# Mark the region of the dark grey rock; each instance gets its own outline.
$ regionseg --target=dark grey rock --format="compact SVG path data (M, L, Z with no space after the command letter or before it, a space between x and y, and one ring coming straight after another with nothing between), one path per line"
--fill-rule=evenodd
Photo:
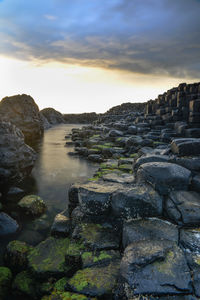
M134 295L145 294L161 295L172 294L185 294L192 293L192 289L190 272L184 255L181 249L173 242L162 240L154 241L143 241L131 244L126 248L121 263L121 276L129 285Z
M16 233L19 228L19 226L17 222L12 218L10 216L3 212L0 212L0 237L5 236Z
M179 155L180 156L200 155L200 139L190 138L185 138L181 139L174 139L171 144L171 148L172 152Z
M1 135L0 144L0 186L6 183L10 183L20 181L30 174L36 159L36 153L32 148L25 144L23 135L20 129L8 122L1 121L0 124L0 137Z
M62 236L64 237L69 236L71 229L71 221L69 217L64 213L59 213L61 214L57 214L52 225L51 230L51 235L56 236Z
M160 219L155 218L151 218L149 219L134 220L132 221L126 222L123 227L123 236L122 234L123 247L125 248L130 244L134 242L138 242L144 240L150 240L157 239L164 240L162 239L169 240L179 243L178 242L178 227L173 224L167 221Z
M183 247L190 250L191 251L200 253L200 229L198 228L194 228L196 229L181 229L180 232L180 242Z
M170 157L166 155L162 155L148 154L150 155L143 156L137 159L135 163L133 165L135 170L136 170L142 165L145 163L156 162L170 162Z
M121 217L127 219L139 217L149 217L158 216L162 215L163 200L161 196L149 185L136 185L131 188L125 188L117 191L112 194L111 207L112 205L112 214L118 217Z
M162 162L154 162L150 163L146 163L140 166L137 172L137 178L138 182L147 182L151 184L158 192L165 195L167 194L172 190L187 190L189 185L190 181L191 172L187 169L178 165L170 163Z
M192 178L191 186L192 190L193 190L200 193L200 175L197 175Z
M197 226L200 225L200 194L196 193L197 192L179 191L175 191L170 193L169 197L167 199L165 209L166 212L169 217L178 224L185 225L193 225Z

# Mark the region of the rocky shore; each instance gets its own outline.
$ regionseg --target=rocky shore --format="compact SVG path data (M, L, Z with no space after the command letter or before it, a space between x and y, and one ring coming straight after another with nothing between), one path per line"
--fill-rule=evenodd
M77 300L101 299L128 300L193 300L200 299L200 152L200 83L194 84L182 84L170 90L145 104L145 111L135 112L121 111L100 116L95 124L72 130L72 134L66 137L66 146L74 144L73 156L81 156L95 163L98 169L92 178L88 179L84 184L74 183L69 190L69 202L65 211L57 215L51 228L51 236L34 247L19 241L12 241L8 244L4 257L4 266L0 267L0 299L14 299ZM22 197L19 203L25 214L30 214L35 218L43 214L46 208L41 198L33 197ZM20 143L22 136L13 125L9 125L11 134L19 135ZM7 217L4 213L0 213L0 219Z

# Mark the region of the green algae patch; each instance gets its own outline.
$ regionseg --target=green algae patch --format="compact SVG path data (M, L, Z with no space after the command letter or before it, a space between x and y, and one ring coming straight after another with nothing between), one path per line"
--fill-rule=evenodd
M9 268L5 267L0 267L0 299L4 299L6 297L8 292L10 288L12 278L12 274Z
M119 170L126 172L129 172L127 173L132 172L132 165L128 164L123 164L119 165Z
M17 274L17 275L14 280L12 287L14 291L18 294L22 295L26 295L35 298L37 294L36 290L36 286L37 286L35 281L31 276L29 272L25 271L22 272Z
M65 255L67 254L67 250L70 242L68 238L62 238L58 239L51 237L42 242L32 250L28 256L28 263L31 270L36 275L40 277L45 277L43 278L50 276L60 277L62 276L69 271L70 267L65 264Z
M112 291L116 284L116 280L119 272L119 261L118 263L107 265L109 266L103 267L98 267L88 268L81 270L78 271L68 282L70 288L76 292L92 296L97 296L97 297L105 295L108 295L112 293Z
M134 158L135 159L139 158L139 154L138 153L134 153L130 155L130 158Z

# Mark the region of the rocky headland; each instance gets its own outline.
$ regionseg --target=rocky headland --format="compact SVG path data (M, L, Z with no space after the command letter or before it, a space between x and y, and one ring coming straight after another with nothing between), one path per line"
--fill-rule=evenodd
M69 190L69 201L65 211L58 214L52 224L50 237L33 247L21 241L11 241L7 246L4 256L4 264L0 269L0 298L5 299L12 287L12 299L70 300L74 299L89 300L95 299L116 300L193 300L200 299L200 151L200 83L193 84L181 84L145 104L139 105L137 111L118 107L97 119L93 124L77 129L73 129L71 135L66 137L66 146L73 143L74 151L69 154L76 156L81 156L95 163L98 169L94 175L82 184L74 183ZM24 196L19 203L25 214L30 214L35 218L42 215L46 208L42 200L36 196ZM9 123L9 133L17 136L22 144L22 133ZM0 215L0 225L10 221L3 211ZM10 229L17 230L15 220L11 221Z

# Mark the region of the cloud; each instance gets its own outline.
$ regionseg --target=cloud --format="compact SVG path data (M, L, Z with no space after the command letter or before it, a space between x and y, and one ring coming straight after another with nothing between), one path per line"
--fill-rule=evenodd
M76 0L72 1L56 0L36 0L30 3L24 0L6 0L0 3L0 36L1 40L0 53L6 55L24 59L35 60L44 63L48 61L57 61L90 66L99 66L105 68L123 70L136 73L165 75L175 77L181 77L198 78L200 73L200 0L183 0L179 1L169 0L93 0Z

